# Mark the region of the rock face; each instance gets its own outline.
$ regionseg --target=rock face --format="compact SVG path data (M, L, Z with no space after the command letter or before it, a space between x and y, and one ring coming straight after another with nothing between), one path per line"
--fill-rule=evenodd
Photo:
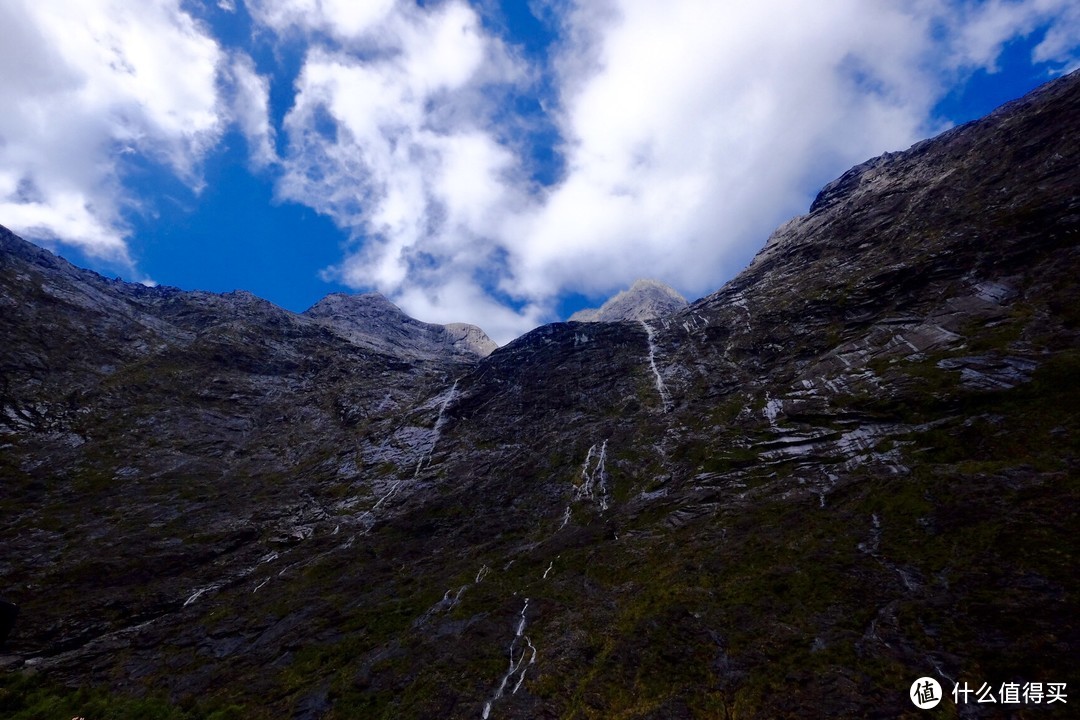
M563 323L541 327L482 358L421 352L400 338L367 340L388 312L378 300L357 341L334 318L293 315L246 294L183 293L107 281L0 232L0 537L0 593L21 607L0 674L0 710L11 716L234 716L260 718L895 717L914 712L906 695L914 679L930 674L945 687L945 712L964 718L988 714L976 703L952 707L952 683L1063 682L1072 685L1078 633L1077 517L1080 497L1080 132L1080 76L1073 73L973 124L858 167L824 189L808 214L780 227L749 268L719 291L667 317L633 322Z
M347 295L338 293L329 295L305 312L305 316L315 319L342 337L362 347L403 358L432 360L449 355L465 361L488 356L498 346L481 329L473 325L462 323L439 325L421 322L407 315L380 294Z
M672 288L655 280L639 279L628 289L620 292L608 300L599 308L582 309L576 312L568 319L572 322L608 322L649 320L672 314L686 308L689 304L684 297Z

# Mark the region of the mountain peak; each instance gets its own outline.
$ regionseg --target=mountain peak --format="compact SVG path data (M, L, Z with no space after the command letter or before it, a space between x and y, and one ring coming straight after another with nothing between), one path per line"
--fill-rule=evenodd
M687 300L678 292L664 283L651 279L638 279L629 288L618 293L609 299L599 308L584 309L574 313L568 320L579 322L609 322L646 320L674 313L688 306Z
M327 295L302 314L314 318L326 318L341 314L347 315L351 317L380 317L388 315L408 316L404 312L382 294L377 292L353 294L338 292Z
M422 324L379 295L331 295L300 317L247 295L181 291L108 281L0 231L0 528L5 550L0 566L0 707L23 718L57 707L76 715L203 717L560 717L585 714L683 719L711 712L748 718L907 716L907 682L930 671L943 680L980 668L1028 682L1076 665L1076 516L1080 503L1080 281L1080 72L984 120L954 130L831 183L811 212L786 224L740 276L665 322L550 323L478 361L453 343L481 339L470 326ZM619 295L627 305L664 287L644 280Z
M485 357L498 347L480 327L464 323L454 323L446 325L426 323L411 317L379 292L359 294L334 293L325 297L303 313L354 344L381 352L420 358L454 357L469 360Z

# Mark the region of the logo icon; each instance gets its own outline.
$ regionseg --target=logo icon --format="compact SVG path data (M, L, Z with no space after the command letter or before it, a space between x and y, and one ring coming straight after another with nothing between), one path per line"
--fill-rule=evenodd
M936 707L940 702L942 698L942 690L940 685L937 680L929 677L923 677L918 679L911 685L910 696L915 706L921 709L930 709Z

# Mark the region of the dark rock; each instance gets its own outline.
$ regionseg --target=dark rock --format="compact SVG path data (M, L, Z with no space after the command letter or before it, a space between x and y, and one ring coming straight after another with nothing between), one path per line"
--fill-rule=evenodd
M18 606L4 599L0 599L0 649L5 646L9 635L14 627L19 611Z
M9 647L0 693L87 687L124 696L165 695L195 713L233 706L272 716L474 717L489 707L490 717L896 717L912 712L904 693L914 678L1063 682L1080 643L1075 527L1080 491L1080 313L1080 75L1073 73L981 120L857 168L823 190L808 214L781 226L746 270L712 296L647 322L559 323L539 328L484 356L467 348L480 336L412 321L380 298L337 296L298 316L245 293L193 293L106 281L0 230L0 521L4 589L23 611Z
M305 696L298 701L295 709L292 715L293 720L319 720L327 714L332 707L329 697L328 688L323 687L310 694Z

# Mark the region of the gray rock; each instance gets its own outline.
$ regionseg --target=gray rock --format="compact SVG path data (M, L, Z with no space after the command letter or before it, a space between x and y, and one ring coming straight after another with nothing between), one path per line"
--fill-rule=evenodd
M352 295L337 293L326 296L303 314L328 327L338 335L360 346L381 352L414 359L436 359L446 357L474 360L489 355L498 346L481 329L473 325L462 323L439 325L421 322L407 315L379 293Z
M688 304L685 298L671 287L655 280L639 279L634 282L630 288L620 292L605 302L600 308L584 309L577 311L568 319L572 322L611 322L648 320L672 314L686 308Z
M1046 673L1075 665L1076 565L1080 344L1080 74L1073 73L982 120L863 165L826 188L807 214L780 228L747 269L717 292L654 322L557 323L536 329L481 358L482 335L413 322L381 297L335 296L299 316L245 293L192 293L106 281L0 230L0 590L22 609L2 667L32 677L3 687L5 707L83 686L122 696L164 695L200 715L238 704L244 716L477 717L617 716L896 717L912 711L896 678L961 678L973 668L1004 668L1020 681L1065 681Z

